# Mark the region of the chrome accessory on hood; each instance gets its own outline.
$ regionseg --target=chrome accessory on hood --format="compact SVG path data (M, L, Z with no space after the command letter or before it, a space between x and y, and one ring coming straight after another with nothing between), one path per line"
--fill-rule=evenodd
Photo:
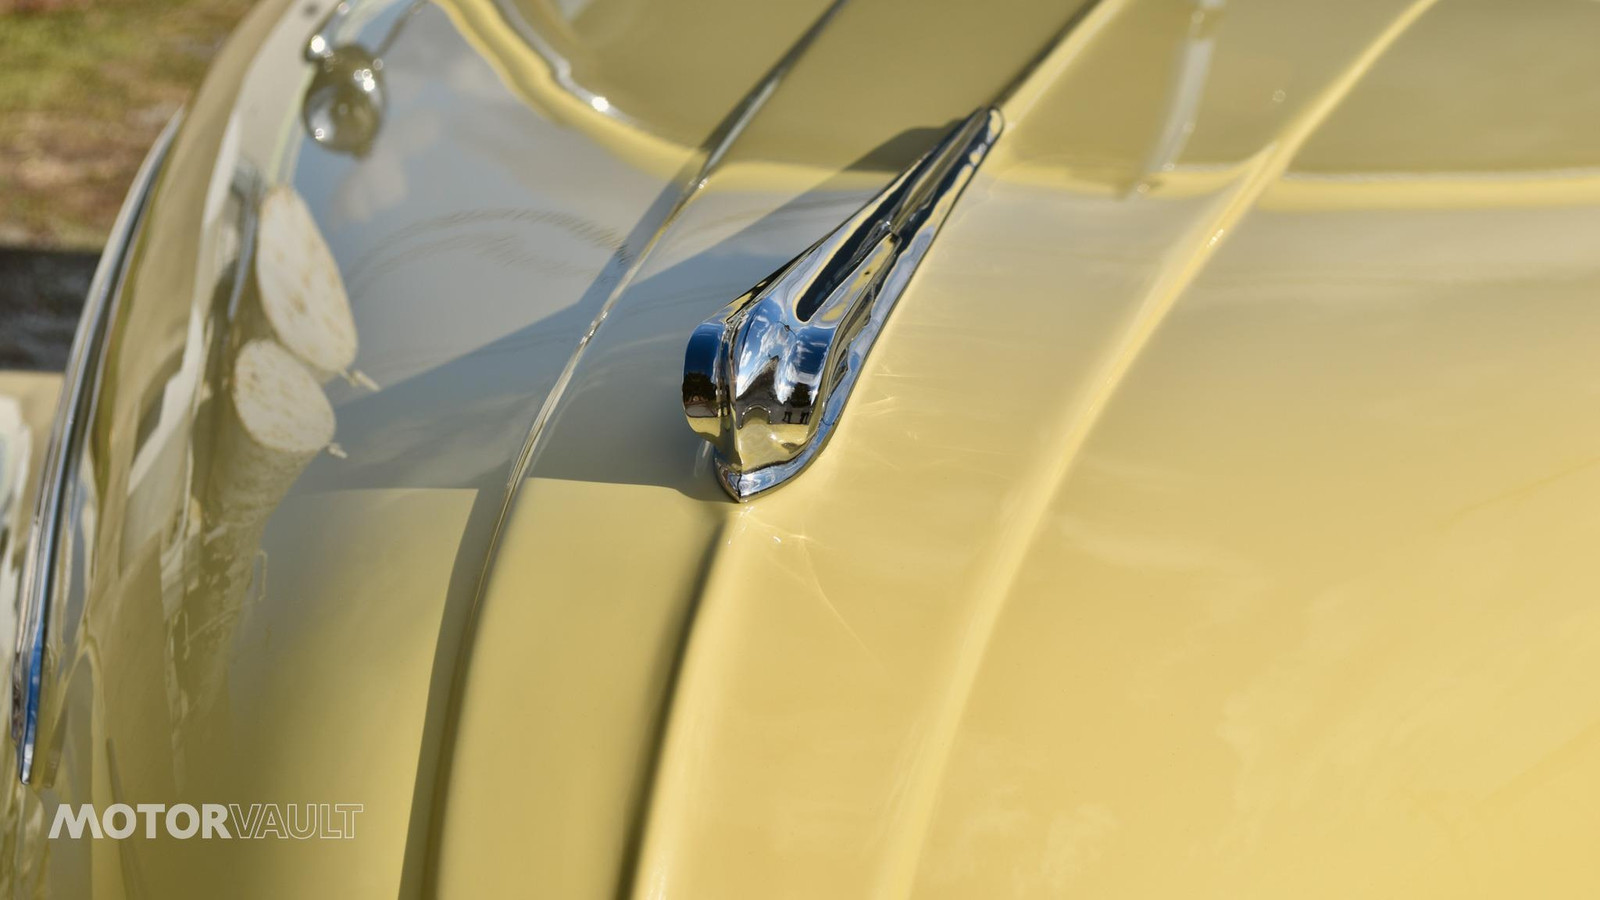
M689 425L716 448L718 474L725 489L740 501L781 484L802 470L825 444L842 411L861 368L888 315L959 196L1001 132L1004 120L998 110L986 107L974 112L852 218L694 330L687 348L682 398Z
M302 122L311 140L331 150L360 157L368 153L381 128L387 100L383 75L383 58L408 21L428 0L411 0L407 5L378 9L378 14L391 17L382 39L372 51L356 41L340 42L340 35L351 18L352 8L350 2L339 2L309 38L303 52L304 59L316 66L302 102Z
M16 645L12 671L11 735L17 746L19 779L26 784L32 775L51 601L56 592L57 567L76 518L74 489L83 455L86 433L97 397L103 360L101 353L127 265L152 188L183 115L180 110L167 125L150 150L134 180L112 229L90 287L65 369L52 432L44 460L21 581Z

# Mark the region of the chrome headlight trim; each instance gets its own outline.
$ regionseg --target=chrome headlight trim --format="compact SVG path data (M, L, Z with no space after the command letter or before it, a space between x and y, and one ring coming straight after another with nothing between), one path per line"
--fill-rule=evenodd
M181 111L167 123L141 165L111 231L91 283L67 362L31 524L19 595L17 644L12 669L11 734L17 748L19 779L26 784L32 775L45 657L47 621L56 585L56 570L63 533L63 514L70 506L68 493L82 459L86 433L94 412L102 376L102 352L155 179L167 155L183 115Z

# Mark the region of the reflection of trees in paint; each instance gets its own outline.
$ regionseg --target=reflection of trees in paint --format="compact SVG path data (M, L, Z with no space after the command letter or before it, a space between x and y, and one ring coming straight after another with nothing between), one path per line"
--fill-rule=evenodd
M227 671L239 620L265 587L268 563L260 545L268 520L305 468L333 440L336 415L321 385L338 374L349 376L358 346L353 318L339 268L303 198L290 186L248 190L255 179L242 179L247 189L237 192L245 224L237 264L216 291L216 303L223 308L211 338L214 349L206 380L212 389L196 416L193 453L195 470L181 542L181 585L168 609L168 701L174 724L174 750L180 767L186 750L221 737L208 732L227 718L216 714L226 698Z

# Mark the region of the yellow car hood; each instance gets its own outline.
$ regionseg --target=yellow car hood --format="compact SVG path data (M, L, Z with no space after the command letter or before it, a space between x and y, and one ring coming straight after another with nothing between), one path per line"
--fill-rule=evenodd
M1600 524L1599 311L1600 143L1600 6L1587 2L1121 2L785 4L763 14L730 2L597 3L571 18L547 4L442 0L411 15L386 51L384 122L363 155L334 154L302 129L303 41L316 22L282 3L259 8L200 95L169 161L124 296L95 434L95 566L75 643L64 653L49 777L14 796L15 819L48 820L54 802L290 801L364 804L353 841L77 844L17 838L29 872L175 896L238 883L262 896L988 897L1591 896L1600 826L1600 681L1590 676L1600 639ZM839 222L953 120L997 98L1008 125L890 319L828 447L794 482L742 506L724 499L678 401L684 342L695 325ZM315 372L336 421L332 449L287 469L252 456L206 407L237 388L234 353L269 329L229 310L229 269L254 200L224 199L240 161L305 204L341 275L360 349L344 372ZM381 11L352 33L373 44L393 20ZM173 455L138 450L170 433Z

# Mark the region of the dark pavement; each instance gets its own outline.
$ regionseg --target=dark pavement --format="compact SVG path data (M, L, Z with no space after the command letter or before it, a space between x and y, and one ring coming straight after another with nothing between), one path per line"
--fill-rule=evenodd
M60 370L64 367L83 301L99 255L91 252L33 251L0 248L0 369Z

